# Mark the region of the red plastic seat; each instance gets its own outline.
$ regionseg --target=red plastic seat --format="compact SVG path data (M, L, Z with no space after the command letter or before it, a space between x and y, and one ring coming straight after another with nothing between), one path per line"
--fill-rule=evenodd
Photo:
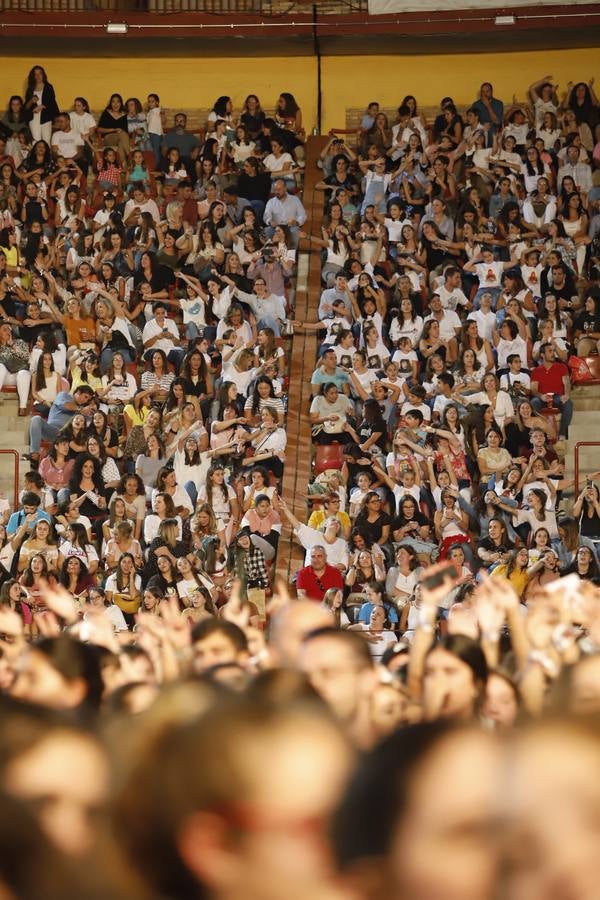
M343 452L343 445L339 443L316 445L315 450L314 467L317 474L330 469L341 469L344 463Z

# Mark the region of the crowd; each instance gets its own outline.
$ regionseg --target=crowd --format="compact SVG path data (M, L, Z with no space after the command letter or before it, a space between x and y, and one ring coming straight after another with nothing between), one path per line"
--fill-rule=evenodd
M527 102L506 107L486 82L463 116L446 96L434 121L425 121L412 95L402 100L393 126L372 102L352 139L333 131L319 161L324 218L320 234L312 234L302 200L305 166L303 117L292 93L282 93L271 116L251 93L238 113L227 95L218 98L201 132L188 131L184 112L169 116L153 92L144 101L113 94L97 122L83 96L61 107L42 66L32 68L24 96L13 95L0 126L0 386L16 390L20 417L30 417L28 462L16 505L0 500L0 898L155 900L493 900L596 900L597 890L600 614L600 492L591 475L574 497L563 459L573 412L570 384L600 347L600 110L591 80L559 92L550 75L529 86ZM305 329L318 334L310 413L315 474L306 491L307 516L297 518L298 498L283 497L290 337ZM308 246L320 249L322 285L317 321L299 321L294 310L297 251ZM290 585L274 578L278 545L284 525L307 554Z

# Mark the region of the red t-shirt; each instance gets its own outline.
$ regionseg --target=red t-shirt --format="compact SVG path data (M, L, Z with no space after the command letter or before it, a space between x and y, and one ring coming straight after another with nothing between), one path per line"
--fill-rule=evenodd
M333 587L343 589L344 585L344 580L340 570L333 566L327 565L321 576L318 579L311 565L301 568L298 572L296 582L297 589L305 591L308 599L320 602L322 601L325 593L328 589Z
M563 395L565 390L562 377L569 376L569 372L568 367L563 363L555 362L548 368L542 365L535 368L531 374L531 382L537 382L539 393Z

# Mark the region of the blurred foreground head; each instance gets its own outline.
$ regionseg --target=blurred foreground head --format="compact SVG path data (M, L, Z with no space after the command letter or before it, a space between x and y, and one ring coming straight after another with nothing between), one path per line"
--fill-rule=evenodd
M600 722L562 719L534 722L502 737L470 726L462 728L442 720L418 725L394 733L362 759L351 780L343 801L334 818L333 839L342 878L352 896L365 900L551 900L598 900L600 877Z
M363 758L353 776L344 800L335 817L333 833L335 849L345 882L363 900L492 900L496 871L496 850L492 833L499 766L499 750L492 736L474 728L461 730L439 719L434 722L412 726L394 733Z
M65 854L74 857L85 857L96 849L99 826L109 793L109 768L105 752L96 737L72 718L45 708L3 698L1 703L2 727L0 734L0 788L16 798L32 810L46 836Z
M171 725L152 741L133 768L116 802L115 827L127 854L152 891L168 898L211 898L233 900L297 900L338 897L327 888L332 869L327 833L330 814L338 803L353 761L345 740L318 701L291 702L281 705L246 695L225 699L192 723Z

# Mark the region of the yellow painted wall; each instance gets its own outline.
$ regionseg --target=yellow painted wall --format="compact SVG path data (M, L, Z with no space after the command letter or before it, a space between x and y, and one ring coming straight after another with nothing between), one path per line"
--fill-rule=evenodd
M301 106L306 130L310 133L316 121L317 66L314 57L234 58L153 58L144 65L137 59L0 57L1 107L9 94L23 91L26 74L34 63L44 63L61 103L69 107L75 95L85 95L93 109L102 109L113 91L144 100L149 90L160 93L162 105L173 112L178 108L209 108L220 93L231 94L237 110L248 92L257 93L266 109L272 107L282 89L293 92ZM460 54L416 56L332 56L322 58L323 132L334 126L344 127L346 107L362 107L375 98L385 107L394 106L408 93L413 93L423 107L436 105L442 96L450 94L458 104L466 104L475 99L478 86L483 79L492 81L497 96L510 103L514 92L521 101L530 83L548 73L564 88L569 80L586 80L595 74L600 87L600 53L599 48L484 54Z
M559 87L559 94L569 81L589 80L594 75L600 83L600 52L597 47L571 50L533 51L490 54L456 54L429 56L385 56L375 57L337 56L324 58L322 62L322 79L325 86L323 108L323 131L333 127L344 127L344 112L347 107L365 107L371 100L378 100L383 107L395 106L408 94L413 94L422 107L437 105L443 96L450 95L459 106L476 100L481 81L491 81L495 94L506 103L512 102L513 93L520 100L524 100L528 85L550 73Z
M10 94L24 92L26 76L33 65L43 63L60 103L70 109L74 96L83 95L95 111L104 108L111 93L119 92L125 97L137 95L144 103L149 91L160 94L162 106L174 112L179 108L210 108L220 94L229 94L238 110L249 92L256 93L266 109L273 108L280 93L286 91L293 92L302 109L308 128L312 129L316 116L316 94L317 72L316 58L308 57L271 58L153 58L146 63L138 59L92 58L28 58L0 56L1 109Z

